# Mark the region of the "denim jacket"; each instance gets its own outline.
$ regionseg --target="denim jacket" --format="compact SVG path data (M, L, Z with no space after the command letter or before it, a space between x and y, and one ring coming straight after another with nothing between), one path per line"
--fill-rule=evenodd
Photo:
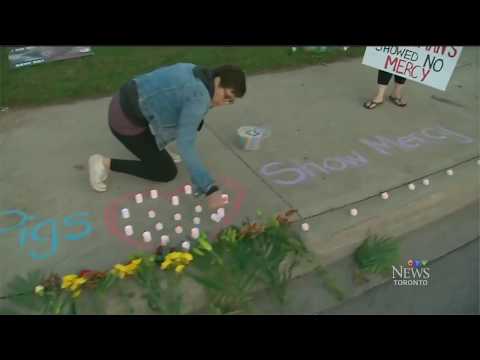
M202 81L194 76L193 71L196 65L192 64L181 63L174 65L160 68L149 73L134 78L137 85L140 110L149 123L149 127L156 140L159 149L164 149L167 144L175 140L179 152L182 157L189 172L196 192L205 193L214 185L214 181L200 159L196 146L197 129L199 125L211 106L211 96Z

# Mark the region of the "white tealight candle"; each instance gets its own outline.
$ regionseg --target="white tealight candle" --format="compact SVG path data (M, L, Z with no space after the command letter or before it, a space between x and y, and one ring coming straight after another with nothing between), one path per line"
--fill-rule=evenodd
M131 218L130 217L129 209L127 208L125 208L121 210L122 217L125 219Z
M190 249L190 242L188 241L184 241L181 246L182 246L182 249L186 251L189 251Z
M307 230L308 232L310 228L308 223L303 223L302 226L302 230L306 232Z
M385 200L386 200L390 197L389 196L388 192L385 192L381 194L381 198Z
M198 217L194 217L193 219L193 223L196 225L199 225L201 221L202 220Z
M185 194L189 195L192 194L192 189L191 185L185 185L184 189L185 193Z
M180 213L176 213L175 215L174 213L174 220L176 221L180 221L182 219L182 215Z
M358 210L354 208L353 207L350 211L350 214L353 216L357 216L358 214Z
M447 175L452 176L454 173L455 172L451 169L449 169L446 171Z
M197 205L196 207L195 205L195 212L197 213L201 213L202 211L202 207L201 205Z
M128 236L132 236L133 234L133 227L130 225L126 225L128 226L125 226L124 230L126 235Z
M151 218L155 218L156 214L155 211L151 210L148 212L148 217Z
M428 186L430 184L430 180L429 179L425 179L421 182L426 186Z
M222 194L222 198L224 199L224 203L227 204L229 203L229 195L227 194Z
M161 246L165 246L168 245L169 241L169 236L167 235L162 235L161 238Z
M414 187L416 186L412 183L408 185L409 190L414 191L416 187Z
M155 225L155 229L158 231L164 230L163 229L164 227L162 223L160 222L159 222Z
M143 195L140 193L135 195L135 200L137 204L139 204L143 202Z
M149 231L145 231L143 234L143 238L145 242L151 242L152 240L151 233Z
M177 234L181 234L183 232L183 228L181 226L177 226L175 227L175 231Z
M200 232L198 228L192 228L191 231L191 237L194 239L198 239L200 234Z
M177 196L172 196L172 205L174 206L178 206L179 204L179 197Z
M218 223L222 220L221 219L218 215L219 214L214 213L212 214L211 215L211 220L217 223Z
M150 191L151 198L153 199L157 199L158 197L158 191L154 189Z

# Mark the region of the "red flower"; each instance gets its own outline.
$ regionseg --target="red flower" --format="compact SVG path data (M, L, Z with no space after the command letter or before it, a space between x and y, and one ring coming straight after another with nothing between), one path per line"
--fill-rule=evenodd
M80 271L79 276L82 277L88 278L95 274L96 272L92 270L85 269L85 270Z

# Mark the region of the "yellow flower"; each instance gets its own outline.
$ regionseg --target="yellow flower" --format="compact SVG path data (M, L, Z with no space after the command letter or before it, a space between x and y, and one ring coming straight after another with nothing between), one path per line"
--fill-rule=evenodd
M73 283L70 288L71 291L73 292L77 290L80 286L87 282L87 279L83 277L77 277L73 282Z
M168 268L172 263L172 261L171 261L169 259L165 260L163 263L162 261L161 268L163 270L164 270Z
M173 252L169 254L168 254L165 259L163 263L161 265L161 269L164 270L168 269L170 266L175 267L175 271L178 273L182 272L184 270L185 266L189 264L193 259L193 257L191 253L179 252Z
M140 258L136 259L132 261L131 261L130 265L135 266L135 269L141 264L142 260L143 259Z
M130 275L134 275L136 271L140 264L141 264L142 260L141 258L132 261L128 264L126 265L120 264L116 264L114 267L114 274L115 274L120 278L122 279L126 277L124 276Z
M62 287L63 289L67 289L73 292L73 297L77 297L79 296L81 292L80 287L88 281L88 279L74 274L70 274L63 277Z
M74 281L78 276L74 274L70 274L63 277L62 288L68 288L72 285Z
M193 259L193 257L191 253L185 253L184 256L185 260L189 262L191 262Z
M122 279L126 276L127 272L127 270L125 266L121 264L116 264L114 267L114 272L118 277Z
M173 252L171 253L166 256L166 260L174 261L180 259L182 257L182 253L180 252Z

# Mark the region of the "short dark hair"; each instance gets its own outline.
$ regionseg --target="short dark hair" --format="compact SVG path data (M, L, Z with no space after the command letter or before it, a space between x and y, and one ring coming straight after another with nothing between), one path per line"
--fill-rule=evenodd
M246 92L246 75L244 71L238 66L234 65L223 65L213 69L214 77L220 77L220 87L232 89L236 97L242 98Z

